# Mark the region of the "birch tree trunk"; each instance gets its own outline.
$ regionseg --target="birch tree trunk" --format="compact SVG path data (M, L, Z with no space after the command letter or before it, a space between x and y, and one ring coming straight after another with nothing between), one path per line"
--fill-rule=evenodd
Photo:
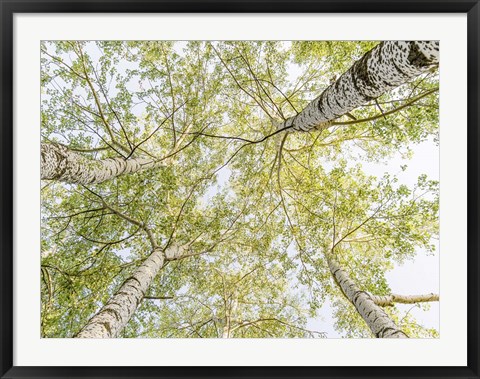
M162 165L149 158L133 158L126 160L122 158L90 159L61 145L41 143L41 179L63 181L61 182L84 184L100 183L124 174L133 173L144 169L158 167Z
M230 338L229 328L230 327L226 325L226 326L223 327L223 331L221 339L222 338Z
M154 249L150 255L134 272L122 285L119 289L100 310L93 316L79 333L74 337L79 338L115 338L127 324L140 304L153 280L164 265L166 256L179 256L184 248L173 245L164 252L159 248Z
M371 296L366 292L361 290L349 276L333 258L327 257L330 271L343 292L348 299L355 307L357 311L362 317L374 335L378 338L409 338L391 319L380 306L375 303Z
M409 81L439 63L439 41L386 41L381 43L367 53L359 60L335 82L326 89L304 109L296 115L279 124L278 129L289 127L297 131L308 131L314 129L322 130L329 126L329 122L374 99L394 88Z
M369 295L375 303L380 306L392 306L396 303L408 304L412 304L424 302L428 302L439 301L439 295L431 293L430 294L416 295L403 295L393 294L381 296L375 295Z
M133 315L144 296L152 281L164 265L165 259L162 249L156 249L152 253L123 284L115 294L109 300L106 305L101 308L99 312L92 317L81 331L76 336L76 338L112 338L117 337L119 333L126 325Z

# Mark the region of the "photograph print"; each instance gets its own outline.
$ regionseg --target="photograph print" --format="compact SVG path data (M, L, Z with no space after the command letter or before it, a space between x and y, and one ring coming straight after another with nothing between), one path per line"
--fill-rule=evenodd
M41 338L440 338L439 237L439 41L59 41L41 42L41 267Z

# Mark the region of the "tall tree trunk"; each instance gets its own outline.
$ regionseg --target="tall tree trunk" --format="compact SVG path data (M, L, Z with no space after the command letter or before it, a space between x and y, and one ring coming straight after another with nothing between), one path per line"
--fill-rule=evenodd
M230 333L228 324L227 326L226 324L223 328L222 338L230 338Z
M145 158L133 158L126 160L122 158L93 159L89 159L78 153L70 150L66 147L57 144L41 143L41 179L54 180L70 183L88 184L95 183L100 183L114 178L123 174L133 173L141 170L160 166L160 164L151 159Z
M117 337L121 330L126 326L141 302L146 292L150 286L153 280L164 265L166 256L178 256L183 248L174 245L166 249L165 253L159 248L153 250L149 257L145 260L123 284L119 289L100 310L98 313L93 316L79 333L74 337L79 338L112 338Z
M298 131L308 131L314 129L323 129L329 127L329 122L374 99L394 88L409 81L439 63L439 41L386 41L381 43L367 53L359 60L335 82L326 89L320 96L315 99L304 109L296 115L279 124L278 129L289 127Z
M408 304L412 304L424 302L428 302L439 301L439 295L431 293L430 294L414 295L403 295L393 294L380 296L378 295L369 295L375 303L380 306L392 306L396 303Z
M366 292L361 290L349 276L332 257L327 257L329 268L333 276L343 292L348 299L355 307L357 311L362 317L374 335L378 338L409 338L391 319L380 306L375 303L370 295Z

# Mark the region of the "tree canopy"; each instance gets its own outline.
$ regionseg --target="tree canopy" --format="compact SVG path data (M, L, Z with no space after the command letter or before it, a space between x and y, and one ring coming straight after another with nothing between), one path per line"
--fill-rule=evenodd
M419 70L407 78L407 69L398 64L399 72L378 96L365 96L362 104L330 117L319 127L292 127L312 105L327 102L332 109L339 109L346 99L329 100L332 92L348 97L346 76L394 48L371 41L44 41L41 47L42 119L42 152L41 337L74 337L130 281L157 250L163 259L128 321L116 336L159 338L175 337L212 338L330 337L325 330L310 327L328 311L333 313L335 332L344 337L373 337L375 333L340 283L331 267L337 267L408 337L438 337L438 330L421 326L410 313L397 306L398 296L386 305L374 297L392 295L385 273L419 255L436 254L439 206L438 181L427 172L419 176L414 185L403 184L398 175L409 170L409 162L419 144L438 146L438 64L429 60L427 44L412 44L404 59ZM389 166L385 175L371 175L364 165L385 162L400 154L402 167ZM439 296L413 301L426 309ZM412 295L431 293L418 277L418 293ZM362 71L373 89L376 77Z

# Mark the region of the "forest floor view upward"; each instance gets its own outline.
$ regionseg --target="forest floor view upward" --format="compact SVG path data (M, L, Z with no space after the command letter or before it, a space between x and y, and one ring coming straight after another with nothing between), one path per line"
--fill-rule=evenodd
M41 337L50 338L438 338L439 334L438 242L439 234L438 152L439 136L439 42L431 41L43 41L41 45Z

